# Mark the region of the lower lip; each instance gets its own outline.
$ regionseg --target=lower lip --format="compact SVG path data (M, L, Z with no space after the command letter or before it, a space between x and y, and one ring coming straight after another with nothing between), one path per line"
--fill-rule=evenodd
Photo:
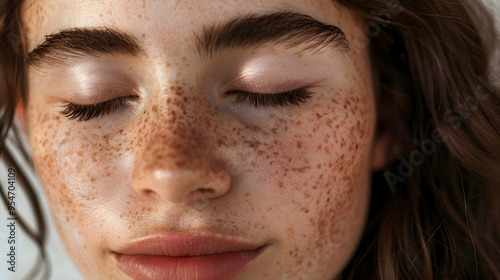
M134 279L155 279L184 280L228 280L248 269L262 252L265 247L262 247L256 250L250 251L229 252L215 255L211 255L188 257L174 257L147 255L126 255L114 253L119 268L125 273Z

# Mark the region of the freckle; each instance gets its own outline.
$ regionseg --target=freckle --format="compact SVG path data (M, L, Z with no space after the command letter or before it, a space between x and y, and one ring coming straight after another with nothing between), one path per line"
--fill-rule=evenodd
M78 154L78 156L83 156L84 152L83 154L83 151L79 151Z
M331 129L331 125L333 121L332 119L327 119L326 123L328 127L329 126Z
M297 148L300 149L301 149L302 145L302 142L298 141L297 144Z
M247 197L251 194L248 193L246 193L245 196Z
M281 181L279 181L278 186L281 190L282 189L284 188L284 183Z

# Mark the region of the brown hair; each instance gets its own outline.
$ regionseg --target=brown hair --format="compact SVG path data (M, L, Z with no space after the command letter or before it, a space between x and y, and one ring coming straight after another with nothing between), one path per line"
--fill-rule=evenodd
M498 243L500 239L500 102L498 91L488 79L493 73L489 67L498 37L493 18L481 2L469 0L419 0L405 1L371 0L338 0L339 3L363 18L370 45L379 99L379 134L389 133L404 150L386 171L374 175L371 214L363 240L344 277L354 279L371 279L377 276L382 279L500 279L500 249Z
M497 243L500 237L500 97L492 82L489 65L498 35L491 16L479 0L363 0L333 0L364 19L366 29L359 32L367 37L374 69L379 113L378 134L389 134L403 151L385 171L374 174L371 211L364 237L356 253L344 273L345 279L413 279L500 278L500 269L497 265L500 249ZM20 18L20 0L3 0L0 7L0 151L9 164L16 164L11 154L3 144L13 119L15 107L19 100L26 100L26 82L24 76L26 52L24 35ZM44 251L45 227L41 214L38 218L38 234L22 226ZM33 192L23 171L18 168L17 174L28 192ZM37 199L33 197L32 202L40 214Z
M16 213L17 223L29 238L33 240L40 250L40 257L25 279L32 279L43 271L44 278L48 278L50 270L46 256L45 248L47 231L45 219L38 200L34 187L28 177L27 170L21 167L20 161L14 155L12 149L7 149L6 140L12 128L12 142L25 160L32 165L30 157L22 147L21 135L17 127L12 126L16 107L20 100L26 100L25 61L26 50L23 28L21 22L21 1L11 1L1 0L0 5L0 124L0 159L4 161L8 167L14 169L16 185L21 188L27 196L35 216L36 230L29 228L27 221ZM6 208L8 209L9 202L6 184L0 182L0 194ZM44 271L43 264L47 265Z

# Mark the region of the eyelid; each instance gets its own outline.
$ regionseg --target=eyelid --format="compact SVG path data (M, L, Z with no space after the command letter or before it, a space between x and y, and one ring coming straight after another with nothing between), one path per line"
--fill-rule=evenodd
M92 105L106 102L112 100L116 98L132 96L140 96L140 92L136 89L130 86L118 83L107 83L103 85L97 85L72 92L69 98L73 102L67 102L84 106L85 105Z
M234 57L234 62L222 73L230 73L226 83L221 88L225 93L229 90L245 90L250 92L273 93L279 93L289 91L306 86L310 81L311 77L314 81L316 78L309 75L304 75L307 68L304 64L304 61L299 60L288 54L285 53L277 55L265 54L253 55L249 57L241 59Z
M306 84L306 81L301 79L288 79L283 81L279 81L273 80L268 77L262 77L249 74L245 74L247 75L242 75L235 79L230 82L221 88L221 92L242 91L253 93L258 92L264 94L278 94L293 91L300 88L304 88Z
M117 98L121 96L131 95L138 91L143 83L141 73L133 69L129 62L103 57L101 58L89 58L70 67L60 78L67 82L65 88L67 93L67 98L73 102L83 104L93 104L103 102L112 98Z

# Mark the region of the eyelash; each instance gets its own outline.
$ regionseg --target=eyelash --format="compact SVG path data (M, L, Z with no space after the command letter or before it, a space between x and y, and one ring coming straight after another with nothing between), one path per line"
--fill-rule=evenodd
M102 116L106 116L116 112L120 110L126 109L130 104L129 99L135 99L139 97L135 96L126 96L117 98L111 100L96 104L84 105L80 105L69 103L63 105L63 109L60 113L64 116L72 120L76 120L79 122L85 122L98 117Z
M257 108L260 107L267 107L271 106L275 108L278 107L282 107L294 105L295 106L301 106L299 105L305 103L312 97L312 93L306 88L302 88L287 92L274 94L250 93L249 92L235 91L227 93L231 95L236 95L235 102L238 103L247 103Z
M295 106L305 103L312 97L312 93L305 88L300 88L289 92L273 94L268 94L254 93L239 91L232 91L227 93L230 95L236 95L235 102L238 103L247 103L257 108L260 107L282 107L294 105ZM63 110L59 112L67 118L72 120L76 120L79 122L85 122L95 118L108 115L127 108L130 104L129 99L139 98L136 96L127 96L113 99L102 103L86 105L80 105L69 103L63 105Z

